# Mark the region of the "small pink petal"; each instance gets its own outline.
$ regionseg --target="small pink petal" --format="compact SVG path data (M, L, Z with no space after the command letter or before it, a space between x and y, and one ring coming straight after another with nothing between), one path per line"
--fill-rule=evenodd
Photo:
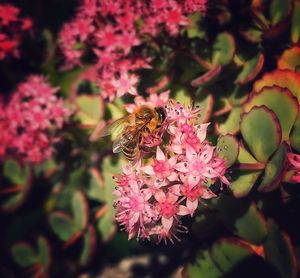
M160 161L165 161L166 159L165 155L162 151L158 145L156 153L156 159Z
M181 205L179 206L179 210L177 214L183 216L191 214L190 213L189 209L185 206Z
M164 228L168 231L169 231L172 226L173 222L173 217L167 218L166 218L162 216L161 221Z
M147 174L150 175L155 175L155 173L152 166L148 165L140 168L142 169L141 170Z
M173 168L180 172L187 173L189 172L189 169L187 167L187 163L185 162L180 162L173 166Z

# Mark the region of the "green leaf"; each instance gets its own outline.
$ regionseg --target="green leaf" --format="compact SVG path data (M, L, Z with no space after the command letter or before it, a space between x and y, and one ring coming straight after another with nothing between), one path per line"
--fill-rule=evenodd
M284 143L280 145L280 146L266 166L264 174L262 178L262 182L260 184L258 188L258 191L264 192L268 192L273 190L277 188L278 185L281 180L284 169L286 158L286 154L287 148L285 144Z
M239 144L237 140L233 135L227 134L228 135L223 135L218 138L217 146L216 150L219 157L224 158L226 162L226 166L229 167L233 165L237 159L239 152Z
M267 223L262 213L258 210L257 206L253 203L249 206L248 210L241 216L241 217L236 220L234 228L235 228L234 234L253 243L258 245L259 244L263 242L267 235Z
M42 264L44 268L44 269L48 269L50 265L51 261L50 251L50 247L49 243L45 237L41 236L39 236L38 241L38 255L39 259Z
M125 114L125 110L121 109L116 105L112 103L107 103L105 104L110 114L112 119L115 120L120 118L124 116Z
M58 74L57 74L55 70L54 74L58 75L57 76L56 75L57 80L54 80L54 83L58 84L61 90L63 96L65 97L69 96L73 89L72 87L76 86L78 82L79 79L80 81L80 76L86 69L87 71L87 67L79 67L81 68L76 68L69 71L61 72Z
M287 49L283 52L277 63L278 68L281 69L289 69L293 71L296 71L300 64L300 47L298 46L294 46L294 47Z
M248 41L251 43L260 43L262 41L262 37L263 33L261 29L258 27L256 25L245 30L240 32L243 37Z
M300 19L300 2L298 1L294 1L294 7L292 16L291 31L291 40L293 44L295 44L299 41L300 35L300 23L299 25Z
M90 178L88 183L86 187L84 187L85 189L86 195L87 193L88 198L98 201L105 202L103 189L104 189L103 181L99 172L96 168L92 168L90 172Z
M213 260L208 250L200 250L197 255L195 262L191 263L188 264L187 269L188 277L191 278L200 278L198 277L212 278L223 277L222 273L223 274Z
M77 227L72 219L66 214L62 212L53 212L52 214L51 212L49 219L50 225L55 234L63 241L66 241L70 239L75 233L79 231L78 227Z
M206 123L209 121L211 114L213 106L214 100L212 94L206 94L208 95L198 96L197 97L195 101L195 106L199 106L201 110L197 120L198 123Z
M236 52L236 48L235 41L234 37L230 34L225 32L223 33L222 33L217 36L213 45L213 51L212 64L215 65L222 64L220 65L225 65L229 64L232 60Z
M238 176L238 178L234 179L231 183L229 188L232 192L235 197L240 198L241 198L247 195L250 191L254 185L259 176L261 172L262 171L248 171L242 170L244 171L239 171Z
M38 258L35 253L32 247L28 244L24 242L17 242L19 243L15 243L11 248L11 253L13 258L16 263L22 267L28 267L33 265L37 263L38 262Z
M232 180L230 185L229 188L232 192L234 196L238 198L246 196L250 191L251 190L262 171L249 171L241 170L239 171L235 171L236 176L232 175ZM246 151L246 149L242 146L240 146L239 151L239 153L237 161L240 163L257 163L257 162L250 153Z
M290 139L291 146L299 152L300 152L300 111L297 116L297 118L291 132Z
M259 106L264 105L275 113L280 122L281 127L282 131L282 140L288 140L293 125L296 119L299 110L299 106L297 98L291 93L288 89L279 87L275 85L271 87L264 87L258 92L252 92L249 97L247 102L244 104L243 108L244 112L248 112L255 106Z
M23 167L15 160L9 159L5 161L4 166L4 176L10 179L12 183L13 183L16 185L23 185L27 183L29 178L29 167Z
M296 258L295 251L287 234L281 233L277 225L272 220L268 220L268 233L266 241L264 245L265 247L265 253L266 261L270 263L280 274L280 277L297 277L297 262Z
M230 112L225 122L220 123L216 123L216 128L218 133L223 135L228 133L232 134L236 134L239 130L240 128L239 124L240 122L240 118L242 111L242 107L234 107Z
M266 162L278 147L281 141L282 134L280 125L279 121L274 112L273 112L263 105L259 107L253 107L248 113L244 113L241 118L241 133L243 137L249 148L257 160L261 162Z
M186 87L182 86L175 86L172 91L174 92L174 99L187 106L190 105L191 105L191 97Z
M289 16L292 8L292 4L290 0L284 0L286 1L278 0L272 0L270 7L270 11L271 23L273 25L275 25Z
M227 228L231 230L233 234L254 244L260 244L265 238L267 234L267 223L265 219L254 203L250 203L242 199L237 199L233 197L229 196L221 195L218 202L218 211L221 219Z
M76 98L76 103L78 107L78 110L76 114L80 121L83 125L89 125L93 126L97 125L100 120L103 117L104 113L104 103L102 97L99 95L81 95Z
M300 101L300 74L297 73L291 70L286 69L284 70L276 69L271 72L268 72L263 75L262 78L256 81L253 86L253 90L257 92L261 90L263 87L276 85L283 88L287 88L293 95L297 97L299 103Z
M216 79L219 75L222 69L222 66L219 64L218 64L204 74L197 78L191 81L191 86L195 87L204 86L204 85L206 86L210 84L216 80Z
M198 38L203 38L205 37L205 33L204 30L199 28L199 26L198 22L202 19L202 15L201 12L197 12L195 13L188 16L188 17L191 21L191 22L187 27L187 35L189 39Z
M8 197L2 202L1 207L2 210L7 212L11 212L16 210L17 209L22 205L24 201L26 196L26 192L22 191L17 192Z
M254 257L258 257L254 251L244 242L237 239L222 239L213 244L211 251L211 256L213 260L223 274L228 274L233 272L235 268L245 261L252 259ZM219 277L224 277L223 275ZM235 277L234 275L230 277Z
M76 225L79 229L84 229L86 226L88 222L89 210L88 204L85 196L82 192L78 191L74 193L72 199L72 208L74 219L74 221Z
M116 186L113 176L117 174L121 173L122 166L129 162L123 159L119 159L116 163L111 157L106 157L103 161L102 166L102 170L104 182L104 198L108 208L104 215L100 218L97 224L97 228L100 232L103 240L106 241L110 240L112 235L116 231L116 227L114 221L115 216L115 212L113 207L114 197L113 192Z
M83 266L87 266L91 259L94 253L95 248L96 244L96 236L94 228L91 224L85 232L83 238L83 248L80 257L80 264Z
M240 84L244 84L254 79L258 74L261 70L264 64L264 55L261 53L259 53L252 58L248 60L244 63L242 71L240 72L235 81L235 83Z

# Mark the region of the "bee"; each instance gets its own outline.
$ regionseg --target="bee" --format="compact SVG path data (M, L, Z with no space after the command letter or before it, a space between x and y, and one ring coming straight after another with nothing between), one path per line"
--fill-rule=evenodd
M113 152L116 153L122 152L128 160L134 163L141 156L141 152L150 149L145 144L145 139L150 135L155 134L159 134L166 119L167 114L165 108L161 107L157 107L153 108L147 105L143 105L136 108L132 113L113 122L107 125L103 128L96 128L92 134L89 140L94 141L101 137L111 135L116 139L113 139Z

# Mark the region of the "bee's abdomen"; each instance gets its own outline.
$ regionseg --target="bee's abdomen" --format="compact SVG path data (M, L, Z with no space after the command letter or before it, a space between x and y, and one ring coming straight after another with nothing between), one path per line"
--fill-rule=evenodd
M128 142L127 144L123 146L123 152L126 158L130 161L132 161L136 159L138 155L139 152L139 148L137 142Z

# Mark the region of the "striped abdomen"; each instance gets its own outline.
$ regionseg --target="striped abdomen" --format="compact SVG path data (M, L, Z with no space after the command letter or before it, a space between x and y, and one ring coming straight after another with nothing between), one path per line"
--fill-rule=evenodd
M122 150L125 156L129 161L133 161L137 158L138 158L140 153L140 149L139 146L141 141L142 135L139 131L135 136L133 132L126 133L126 131L123 135L124 139L124 143L122 146Z

